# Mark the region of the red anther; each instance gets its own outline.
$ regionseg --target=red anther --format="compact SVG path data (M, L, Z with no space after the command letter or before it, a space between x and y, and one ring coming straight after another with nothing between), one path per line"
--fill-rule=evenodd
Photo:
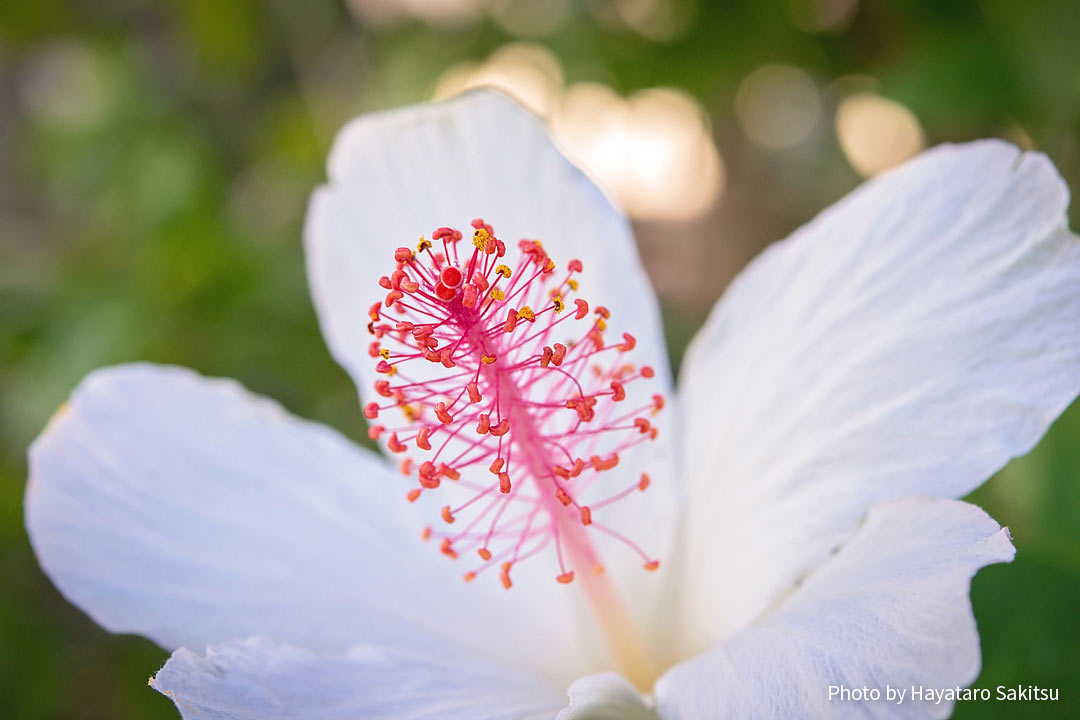
M390 436L387 442L388 449L392 452L397 453L404 452L408 449L406 445L398 440L397 433L393 432Z
M589 311L589 305L585 300L578 298L574 300L577 309L575 313L575 319L580 320L586 317Z
M433 535L433 529L429 526L424 528L421 534L422 541L426 542L430 540ZM417 490L418 494L421 491Z
M380 319L381 303L377 302L369 306L368 314L372 321L377 321Z
M451 512L451 507L448 505L442 507L441 513L441 517L446 523L451 524L456 520Z
M644 491L648 488L651 483L650 476L646 473L642 473L639 481L637 485L639 491Z
M487 434L490 429L490 417L486 414L479 414L478 423L476 429L477 434L482 435Z
M447 227L440 227L433 232L431 236L433 240L441 240L445 238L449 240L455 240L460 238L460 233L456 238L454 229Z
M648 434L652 430L651 423L647 419L638 417L634 419L634 424L639 430L641 434Z
M572 259L568 264L567 268L569 272L583 272L583 266L582 262L578 259Z
M476 286L480 292L484 292L489 288L490 284L487 277L477 270L472 277L472 284Z
M438 467L438 473L443 476L453 481L459 480L461 476L459 472L444 463L440 463Z
M381 425L371 425L368 430L368 435L371 440L378 440L382 433L386 430L385 426Z
M390 384L388 380L377 380L375 383L375 390L380 396L387 397L391 397L392 393L390 388Z
M610 319L611 314L609 310L604 306L597 306L595 310L596 314L605 320Z
M654 411L658 411L662 410L665 406L665 401L662 395L658 394L652 394L653 405Z
M574 578L574 573L572 570L556 576L557 581L562 584L568 584L572 582Z
M510 569L510 563L504 563L500 572L500 581L505 589L510 589L512 585L509 573Z
M577 478L583 471L585 466L585 462L580 458L574 459L574 464L571 470L571 477Z
M495 239L496 251L496 257L503 257L506 253L506 245L500 240L497 238Z
M623 384L617 380L613 380L610 384L613 394L612 400L615 402L619 402L625 400L626 396L625 390Z
M642 366L640 370L642 377L646 378L650 378L654 377L655 373L652 367L648 366Z
M376 372L383 374L393 374L394 370L393 366L384 360L377 363L376 368Z
M540 365L545 368L549 365L551 361L553 356L553 352L552 348L548 346L544 346L540 360Z
M479 556L482 560L487 561L491 559L492 553L486 548L481 547L477 551Z
M442 283L451 288L456 288L461 284L463 277L461 270L457 266L448 265L443 268L439 275L439 279Z
M413 252L410 248L404 247L398 247L394 253L394 260L400 263L405 263L409 261L414 257Z
M428 361L434 363L441 363L441 358L439 354L428 347L425 342L420 348L423 357Z
M414 502L420 497L421 493L421 488L413 488L407 493L406 497L409 502ZM430 530L429 528L425 530ZM427 536L430 537L430 535Z
M554 343L553 349L554 348L551 360L553 365L560 366L567 352L566 346L561 343Z
M658 435L658 431L656 428L652 428L649 432L649 435L650 439L655 439Z
M415 441L418 448L425 450L431 450L432 448L429 439L432 430L426 426L420 429L417 434L416 441Z
M628 352L634 349L636 345L636 340L631 334L627 333L622 334L624 341L620 346L620 350L623 352Z
M590 462L595 470L602 471L611 469L618 465L619 461L619 457L617 453L612 453L612 455L606 459L602 459L598 456L594 455L590 458Z
M482 400L482 396L479 391L476 382L471 382L467 384L466 389L471 402L476 404Z
M567 480L571 478L570 470L564 467L558 465L554 465L552 469L553 473L559 477Z
M490 472L497 475L499 473L500 473L504 465L504 458L498 457L494 460L493 460L489 467Z
M453 422L453 416L448 413L445 403L441 401L436 404L434 409L436 417L444 424L448 425Z
M467 571L463 576L464 582L468 583L473 581L477 577L477 573L474 571Z
M555 495L558 500L564 507L569 506L572 502L572 498L561 488L557 488L555 494Z
M643 564L644 569L651 572L657 570L660 564L659 560L652 560Z
M600 350L604 348L604 342L602 333L598 327L588 333L587 339L592 342L596 350Z
M504 324L503 328L504 332L508 333L513 331L517 324L518 318L517 312L511 308L508 312L507 319Z
M496 425L490 427L489 432L492 436L500 437L509 432L510 428L509 420L504 418Z
M439 281L435 286L434 292L437 297L445 302L450 302L457 296L457 290L446 285Z
M509 476L506 472L500 472L498 475L498 483L500 492L504 494L509 494L511 489L511 484Z
M459 556L452 546L452 541L449 537L442 540L440 547L440 551L444 554L454 559L455 559Z
M415 327L413 323L405 321L400 321L396 323L395 328L398 332L405 333L413 331L414 327Z
M590 525L592 523L591 510L588 506L580 506L579 510L580 510L581 523L586 526Z
M378 283L382 288L387 289L394 289L392 284L390 278L385 275L379 278Z
M402 281L408 278L408 273L400 269L396 269L391 275L389 279L390 281L391 289L400 290Z
M451 356L452 352L452 348L449 346L445 346L439 353L439 357L440 361L444 367L449 368L457 367Z
M368 404L364 408L363 413L366 418L371 419L377 418L379 413L379 407L377 403L373 402Z
M467 308L473 308L477 303L479 292L476 286L470 283L471 284L466 285L463 291L462 304Z
M372 341L369 346L368 351L369 356L373 358L375 357L379 357L381 348L381 343L378 341Z
M409 293L416 293L419 289L419 283L415 281L406 279L402 281L400 286L402 291Z
M426 461L419 467L418 475L420 484L425 488L432 489L439 487L441 482L437 475L437 470L434 464L430 461Z
M386 307L389 307L404 297L404 293L399 290L392 290L385 296L384 303Z
M399 465L399 470L401 474L407 477L412 475L412 470L413 462L412 458L405 457Z
M482 218L476 218L471 221L471 226L475 229L485 228L490 234L492 230L491 226L486 224Z

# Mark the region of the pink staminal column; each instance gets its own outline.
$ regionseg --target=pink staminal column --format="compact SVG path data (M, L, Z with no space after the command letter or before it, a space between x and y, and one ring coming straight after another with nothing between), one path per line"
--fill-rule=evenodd
M401 470L418 481L406 497L411 501L449 481L466 490L465 498L441 508L441 523L423 532L446 556L475 558L464 577L467 582L494 568L503 586L510 589L513 566L553 545L559 568L556 581L566 584L583 575L599 577L604 568L591 540L592 532L611 536L638 557L645 570L655 570L659 563L625 535L603 523L604 510L648 488L649 476L623 467L619 477L633 476L632 484L602 490L605 472L620 465L621 453L658 436L653 420L665 404L662 396L654 393L646 404L628 402L627 387L653 378L653 369L629 361L636 342L628 332L611 339L608 308L591 305L578 294L582 263L575 259L561 272L538 240L519 240L516 260L507 260L507 245L479 218L463 253L461 231L440 227L413 250L403 247L394 250L394 270L378 280L385 296L369 308L370 354L381 377L373 386L380 400L365 405L372 439L382 438L391 452L406 454ZM584 491L595 485L594 502L583 504Z

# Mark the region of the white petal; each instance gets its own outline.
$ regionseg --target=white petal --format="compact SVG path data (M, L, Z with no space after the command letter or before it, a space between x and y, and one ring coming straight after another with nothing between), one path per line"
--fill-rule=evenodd
M515 251L519 238L539 238L560 267L575 257L584 263L580 293L592 306L606 305L613 313L609 326L615 337L626 330L639 340L631 361L656 368L656 380L628 385L627 409L648 403L651 393L670 395L670 378L656 299L643 270L628 223L601 191L557 150L540 119L502 95L479 90L448 101L359 117L340 132L329 160L329 183L313 195L306 220L305 243L309 278L322 329L334 356L349 372L368 401L376 399L371 389L377 377L370 357L367 308L386 293L377 286L377 279L393 269L392 253L397 246L413 246L418 238L445 224L468 230L471 219L482 216ZM635 496L604 509L597 519L630 536L655 556L666 559L674 525L676 473L665 441L673 435L669 411L657 418L661 438L624 454L619 468L604 475L603 496L630 486L644 471L655 480L648 496ZM643 574L639 558L601 537L608 569L643 617L646 590L657 587L656 577ZM425 368L409 368L410 376L422 380Z
M411 653L371 645L358 646L339 654L321 654L257 638L242 642L211 646L204 657L185 649L178 650L151 681L151 685L174 701L184 720L340 720L372 719L415 720L435 718L442 720L536 720L552 718L560 705L559 693L529 677L475 658Z
M787 720L802 718L920 718L948 716L952 703L911 702L911 686L939 689L968 686L977 677L980 664L978 636L968 597L970 578L985 564L1011 560L1015 553L1007 533L978 508L959 501L913 498L886 502L872 509L861 529L839 553L808 578L776 612L707 653L670 670L658 682L655 690L660 714L665 720L689 718L773 718ZM887 685L908 690L908 699L902 704L829 700L829 685L878 689L884 698Z
M99 370L88 377L32 447L26 503L27 529L42 566L64 595L110 631L142 633L168 648L202 648L211 643L258 634L315 649L341 649L364 641L417 649L461 644L507 663L547 673L562 686L599 662L574 624L575 596L553 580L517 593L504 591L493 576L467 585L460 580L463 569L420 540L422 521L403 496L405 480L374 454L357 447L328 428L295 419L270 400L256 398L231 381L206 379L181 368L140 365Z
M658 720L658 716L646 703L631 683L621 676L613 673L603 673L582 678L574 682L568 690L570 705L559 713L556 720Z
M694 498L688 519L684 582L689 602L686 641L698 649L746 625L845 539L872 502L910 494L959 497L973 489L1011 458L1029 450L1080 389L1080 241L1065 228L1066 187L1046 157L994 141L938 148L862 187L789 238L766 251L733 284L688 353L680 392L685 410L688 495Z

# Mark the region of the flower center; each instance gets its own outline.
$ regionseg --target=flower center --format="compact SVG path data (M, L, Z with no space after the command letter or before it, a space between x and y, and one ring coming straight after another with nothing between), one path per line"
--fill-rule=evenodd
M482 220L473 220L472 252L463 264L458 250L463 233L444 226L431 235L443 250L433 252L433 243L421 237L416 253L406 247L395 250L396 270L378 281L387 292L383 301L371 305L369 330L376 338L368 350L382 376L374 388L385 401L366 404L364 414L372 420L395 408L405 420L400 426L372 425L372 438L385 436L391 452L406 453L412 446L426 455L402 462L403 473L417 476L419 484L406 495L411 502L448 480L466 490L466 497L441 509L445 529L425 528L424 539L438 539L441 551L452 558L475 552L480 562L464 575L467 581L496 566L503 586L510 588L512 567L553 543L559 564L558 582L570 583L579 572L603 573L585 530L607 534L641 557L646 570L655 570L659 563L626 537L601 522L602 509L648 487L649 477L643 473L631 484L584 505L581 499L604 472L618 466L621 452L658 434L650 419L665 405L657 394L645 406L625 407L626 385L653 377L653 369L625 361L636 341L628 332L611 344L605 335L610 312L576 296L582 263L572 259L562 275L539 241L522 240L516 269L501 262L507 247Z
M613 538L639 557L645 570L655 570L660 563L628 538L603 522L606 508L649 487L649 475L637 472L631 484L605 489L604 474L620 464L620 453L658 436L650 419L664 407L663 396L654 393L646 404L628 402L627 386L653 378L651 367L633 365L627 357L637 341L627 332L612 343L608 338L609 311L577 296L582 263L572 259L561 273L538 240L521 240L515 267L505 263L506 245L482 219L474 220L470 254L459 253L463 233L445 226L419 242L416 251L404 247L394 250L395 270L378 281L387 294L370 308L371 356L381 377L374 386L382 400L365 405L364 414L370 419L394 417L395 423L373 424L368 432L373 439L383 438L392 453L419 451L401 462L402 473L417 477L418 485L406 494L410 502L439 487L452 501L441 507L441 525L422 531L449 558L473 557L466 581L495 568L503 586L510 589L515 565L553 545L559 569L556 581L566 584L580 577L600 615L617 616L607 631L615 646L630 626L609 583L602 579L604 569L590 536L597 532Z

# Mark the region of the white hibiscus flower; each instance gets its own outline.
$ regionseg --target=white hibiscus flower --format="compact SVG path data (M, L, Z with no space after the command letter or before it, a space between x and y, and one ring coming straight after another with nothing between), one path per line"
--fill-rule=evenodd
M729 288L688 352L677 393L670 386L657 308L625 219L553 146L541 122L502 96L480 91L445 103L362 117L343 129L329 159L329 182L312 197L305 236L312 293L332 352L358 382L376 437L418 458L407 479L393 463L228 382L169 367L132 364L89 375L31 448L25 519L41 565L67 598L110 631L141 633L175 652L150 684L174 700L184 718L781 718L850 716L856 706L827 700L828 685L955 687L975 680L981 657L967 590L979 567L1014 557L1009 535L977 507L957 501L1010 459L1029 450L1080 390L1080 242L1066 227L1067 190L1047 158L995 141L939 147L862 187L755 261ZM858 711L872 717L943 717L949 706L869 703ZM469 330L464 307L498 321ZM473 235L443 229L413 252L417 236L447 225Z

